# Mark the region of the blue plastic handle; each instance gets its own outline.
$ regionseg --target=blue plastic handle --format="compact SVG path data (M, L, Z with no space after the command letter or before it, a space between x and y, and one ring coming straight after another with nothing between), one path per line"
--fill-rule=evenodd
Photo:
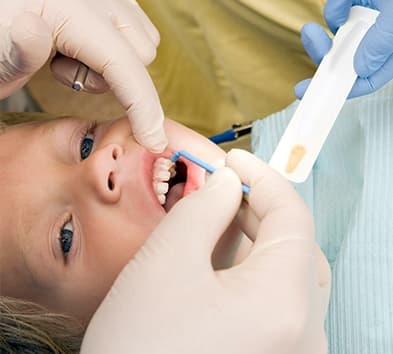
M229 129L225 131L216 135L209 137L210 140L216 144L219 144L225 142L236 140L236 135L234 130L233 129Z

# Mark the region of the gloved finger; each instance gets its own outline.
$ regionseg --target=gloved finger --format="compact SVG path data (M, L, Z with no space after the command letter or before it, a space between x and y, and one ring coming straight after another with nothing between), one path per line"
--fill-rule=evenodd
M31 76L26 76L11 82L5 83L6 84L0 83L0 100L4 98L6 98L11 95L26 84L29 80Z
M324 16L327 24L334 35L340 26L342 26L347 20L349 16L350 10L353 5L357 5L355 3L357 1L349 0L327 0L326 4L324 8ZM363 4L358 4L359 6Z
M331 279L330 268L326 258L319 247L313 240L312 222L310 219L310 213L304 209L305 206L303 202L291 186L273 171L271 171L273 178L275 174L277 179L271 185L266 178L262 183L265 184L261 187L269 191L268 193L260 193L257 203L260 203L260 199L269 197L269 193L281 195L281 193L285 194L287 199L284 203L293 203L293 208L301 207L301 212L307 215L301 215L297 222L299 227L285 227L285 230L281 231L272 224L268 228L274 228L276 233L281 233L286 238L291 234L309 236L310 244L306 247L315 259L317 272L317 282L319 286L327 290L325 295L326 303L329 296L329 292ZM255 192L256 187L252 180L258 179L261 171L258 174L258 165L268 169L270 168L254 156L240 150L232 150L228 153L227 160L227 164L236 171L244 182L249 184L251 188L251 193ZM268 212L256 215L257 211L251 214L252 208L248 208L243 212L248 213L248 217L251 221L251 226L255 233L256 221L265 222L260 218L269 216ZM287 220L289 215L292 219L296 217L295 213L291 212L287 215L287 211L283 211L276 210L282 214L283 218L278 221L283 224L294 221ZM261 228L263 242L267 243L269 237ZM284 182L281 187L277 183L280 179ZM293 199L292 193L295 192L297 198ZM276 235L274 241L278 240ZM267 199L266 204L270 203ZM272 220L267 221L271 224ZM281 192L277 192L282 188ZM253 198L250 194L250 199ZM279 205L282 202L278 201Z
M142 62L146 65L150 64L154 59L156 55L156 44L151 39L150 35L146 32L143 24L140 20L140 16L123 3L117 3L118 8L116 12L110 14L110 18L113 24L128 42L132 45Z
M365 78L360 78L358 77L349 95L349 98L352 98L360 96L371 93L377 90L383 86L390 81L393 77L393 54L384 64L381 68L369 77Z
M157 29L136 1L132 0L131 1L134 6L135 12L139 17L140 21L143 25L144 29L149 36L151 40L155 46L156 47L159 45L160 41L160 35Z
M393 56L388 59L388 60L383 66L383 67L371 76L367 78L357 78L348 96L348 99L354 98L368 94L374 92L389 82L393 77ZM303 97L312 79L310 78L302 81L296 84L294 88L294 93L297 98L301 100Z
M383 66L384 63L390 58L393 53L393 6L386 6L385 10L379 14L374 25L372 25L362 40L355 54L354 63L355 70L360 77L365 78L370 76Z
M325 256L319 246L315 242L315 250L314 252L316 260L318 285L317 283L318 298L320 302L318 308L322 309L319 315L321 316L317 323L324 323L323 319L325 318L329 303L331 286L331 272L329 264Z
M315 243L315 256L318 268L318 276L319 286L323 288L330 288L331 278L330 266L325 256L319 246Z
M365 95L374 92L389 82L393 77L393 54L384 64L380 69L368 78L357 78L352 89L348 97L349 99ZM311 77L310 79L306 79L296 84L294 88L294 93L298 99L302 99L311 81Z
M302 99L312 79L310 78L308 79L306 79L300 82L295 85L294 90L295 95L298 99Z
M78 60L63 56L64 55L58 55L53 58L50 66L54 77L59 81L65 85L71 87L80 64ZM108 84L105 81L102 76L97 73L93 70L89 69L84 86L84 91L90 93L102 93L106 92L109 88Z
M234 149L227 154L226 161L226 165L234 170L239 176L242 181L250 186L249 203L255 214L261 221L258 233L264 234L263 238L267 243L271 239L276 243L281 236L286 238L290 235L303 235L310 240L313 240L313 225L310 214L304 202L289 182L280 175L261 160L244 150Z
M125 108L132 127L135 140L153 152L161 152L167 146L167 139L163 127L164 115L157 92L151 79L147 71L141 62L136 58L136 54L130 51L123 56L119 56L110 61L103 69L102 75L120 102ZM132 71L126 70L130 66L134 66ZM90 63L87 59L86 64Z
M307 53L316 65L319 65L323 58L331 48L332 41L325 31L320 25L313 23L309 23L304 25L301 31L301 39L304 47ZM295 95L298 99L302 99L311 79L307 79L300 82L295 85L294 90Z
M227 165L235 170L243 182L249 184L250 188L249 202L256 215L261 221L256 240L250 253L237 268L231 271L248 274L247 281L251 281L263 287L264 282L276 285L281 292L288 293L295 292L301 296L307 296L310 280L315 289L320 282L315 255L315 244L311 214L300 197L291 185L285 179L263 162L251 154L240 150L231 150L227 155ZM300 299L296 298L288 306L290 307ZM276 281L271 282L273 273Z
M211 268L211 255L217 242L233 220L239 208L242 196L240 179L232 170L224 167L217 170L208 180L206 184L197 191L182 199L175 205L157 227L146 245L153 244L169 245L161 253L168 249L176 253L167 255L171 258L176 257L177 261L176 264L195 266L199 269L198 272L205 270L204 266Z
M301 39L304 47L307 53L315 64L319 65L323 58L327 53L330 49L332 45L332 41L323 28L319 25L315 23L306 23L301 30Z
M253 210L249 205L247 201L243 200L243 201L237 215L237 220L241 229L245 234L251 241L255 241L260 224L260 220L257 216Z
M163 127L164 116L158 95L149 74L132 46L123 38L118 36L118 32L109 21L104 23L100 17L89 16L89 27L94 30L87 31L80 26L84 21L83 10L90 11L82 8L80 12L71 17L57 37L57 50L67 56L76 58L84 63L103 77L119 101L126 110L131 123L135 139L141 144L153 152L161 152L167 144L167 139ZM96 41L101 37L107 39L104 41ZM69 38L74 38L73 43L69 42Z
M52 47L52 40L50 30L46 23L38 16L32 13L26 12L19 16L14 18L10 28L2 28L0 47L0 86L0 97L4 97L22 87L32 75L45 64L50 55Z

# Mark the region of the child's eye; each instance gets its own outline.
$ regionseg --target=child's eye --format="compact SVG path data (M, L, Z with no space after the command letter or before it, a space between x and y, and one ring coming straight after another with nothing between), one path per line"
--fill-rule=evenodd
M94 121L89 124L89 125L82 136L80 140L80 156L81 160L88 158L91 153L93 149L95 136L95 131L97 127L97 123L98 122Z
M72 246L73 236L73 226L72 221L69 221L61 228L60 233L60 237L59 237L61 249L64 255L68 254Z
M92 134L88 133L82 138L80 145L80 158L83 160L87 158L90 154L93 148L94 142L94 137Z

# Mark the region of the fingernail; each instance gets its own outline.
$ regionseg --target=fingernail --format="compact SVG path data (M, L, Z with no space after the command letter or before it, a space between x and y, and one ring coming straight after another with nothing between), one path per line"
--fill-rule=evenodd
M144 142L142 142L138 141L152 152L155 153L160 153L164 151L168 144L168 140L165 133L163 129L161 129L161 130L154 134L154 135L147 137L144 138Z
M219 184L220 186L220 181L222 182L223 175L227 173L225 166L220 168L218 168L214 173L210 175L208 174L206 179L206 183L204 187L206 189L215 189Z
M218 159L216 160L212 163L210 164L216 169L217 169L225 166L225 159Z
M215 170L216 171L212 174L217 174L217 170L221 169L221 168L225 167L225 160L223 159L218 159L211 163L212 168L213 166ZM211 179L213 175L209 173L205 173L204 176L204 185L206 185L210 179ZM212 181L211 183L213 183Z
M161 142L155 145L151 146L149 150L154 153L162 153L164 151L168 144L168 141L166 140L163 142Z

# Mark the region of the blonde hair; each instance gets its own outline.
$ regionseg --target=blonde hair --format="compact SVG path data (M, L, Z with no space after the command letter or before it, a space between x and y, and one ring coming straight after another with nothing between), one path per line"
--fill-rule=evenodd
M37 353L44 354L50 353L61 354L68 354L79 353L80 348L84 332L84 328L81 324L71 317L66 315L51 313L41 306L31 302L5 297L0 297L0 352L6 354L24 353L29 354Z
M54 313L35 303L23 300L0 296L0 353L5 354L14 354L18 353L29 354L70 354L79 353L82 340L85 328L75 319L67 315ZM9 126L38 121L47 121L59 118L49 114L43 113L16 113L0 112L0 134L4 133Z
M41 112L37 113L25 112L0 112L0 134L4 132L8 126L16 125L25 123L38 122L48 121L61 118L63 117L56 116L46 113Z

